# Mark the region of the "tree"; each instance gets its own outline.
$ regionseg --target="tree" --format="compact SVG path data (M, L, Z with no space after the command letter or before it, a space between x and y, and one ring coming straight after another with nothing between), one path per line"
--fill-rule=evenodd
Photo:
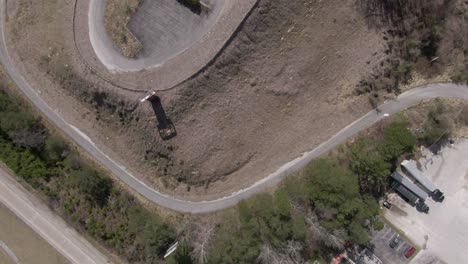
M391 164L385 161L384 157L383 157L368 140L360 139L353 144L351 148L351 161L350 166L354 173L355 173L359 176L361 192L374 191L379 193L386 182L390 173Z
M193 262L192 258L191 257L191 250L190 246L186 243L181 243L178 247L176 251L167 259L166 263L169 264L192 264Z
M67 144L60 137L54 136L50 136L46 141L45 148L47 155L50 160L55 162L63 160L67 156L69 152L69 148Z
M423 142L427 145L431 145L438 140L443 139L447 139L450 135L453 129L453 121L447 114L447 110L443 102L437 99L435 102L435 104L428 113L427 120L424 126Z
M408 127L407 121L397 121L387 125L384 129L384 139L379 147L379 151L383 154L383 156L386 160L391 161L396 159L400 156L405 153L412 153L413 150L416 143L416 138L407 127Z
M321 159L314 161L306 167L305 172L309 180L308 188L309 190L309 198L315 207L320 210L331 208L339 209L340 212L348 210L344 210L354 198L359 197L359 190L357 178L350 171L333 161L326 159Z
M304 241L306 238L307 227L306 226L304 216L303 214L298 214L293 217L292 224L292 237L296 240L300 241Z
M275 193L275 202L279 216L284 220L289 220L291 216L291 205L286 190L283 188L279 188Z
M348 228L350 236L350 238L353 242L357 244L364 245L368 243L369 241L369 236L365 228L359 223L355 221L351 222L351 223Z
M77 188L81 192L85 194L93 201L100 205L103 205L110 194L112 186L112 183L110 179L103 176L97 171L88 167L84 167L83 169L71 172L70 175L70 180L73 186Z
M14 144L21 147L33 148L37 148L41 147L44 143L46 136L46 129L35 117L28 113L20 110L15 111L3 112L0 116L0 130L7 134Z

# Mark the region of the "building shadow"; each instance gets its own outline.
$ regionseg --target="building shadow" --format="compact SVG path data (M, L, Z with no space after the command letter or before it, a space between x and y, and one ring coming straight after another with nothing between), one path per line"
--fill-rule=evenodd
M157 127L158 130L160 135L163 140L168 140L176 136L177 134L174 124L172 122L167 116L162 105L160 98L158 96L154 96L148 101L150 101L152 108L156 116L158 122Z

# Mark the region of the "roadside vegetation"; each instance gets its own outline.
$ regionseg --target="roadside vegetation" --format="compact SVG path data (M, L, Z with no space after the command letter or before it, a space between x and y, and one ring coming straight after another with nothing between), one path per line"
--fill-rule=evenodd
M468 78L466 72L466 63L458 54L463 53L466 59L467 42L466 34L459 34L466 26L467 12L463 2L458 0L404 1L362 0L361 5L362 9L368 20L369 26L383 30L383 37L387 42L385 53L387 57L374 69L373 73L363 79L356 88L356 94L368 94L370 103L374 108L378 105L383 93L399 93L401 85L409 84L415 72L427 78L435 77L443 73L448 67L455 72L450 78L455 82L466 82Z
M380 211L377 201L388 187L390 174L401 157L412 155L418 140L408 128L409 123L404 118L400 118L381 127L382 131L376 131L370 136L360 136L353 142L342 146L328 157L313 161L298 175L291 177L272 194L268 193L261 194L254 198L240 203L235 211L228 212L217 230L207 263L271 263L275 260L298 263L308 260L328 260L343 249L343 245L348 241L360 245L369 245L370 231L382 229L383 225L378 216Z
M179 231L180 248L168 259L167 263L271 263L277 260L300 263L309 260L326 261L341 251L346 242L369 247L370 233L383 227L379 217L380 209L377 201L383 196L389 185L389 176L401 159L415 156L418 143L428 145L443 138L449 138L456 123L468 124L466 117L467 107L455 107L438 100L423 108L424 117L415 123L411 114L400 115L382 123L333 151L326 157L313 161L298 174L289 178L273 192L260 194L253 198L239 203L237 207L225 211L221 220L214 225L198 226L197 237L184 228ZM145 208L129 194L118 186L103 172L82 156L59 136L46 128L24 102L8 93L9 89L5 83L0 84L0 159L22 179L45 197L50 206L76 227L133 263L157 263L166 250L176 239L176 230L163 217ZM421 128L415 130L414 123Z
M144 207L133 197L114 183L107 175L78 153L74 148L53 132L49 131L21 100L6 93L8 89L3 81L0 85L0 160L14 171L16 175L42 194L48 202L50 206L71 223L79 230L88 234L131 262L152 263L157 262L165 251L175 239L175 231L160 216Z
M120 51L124 56L132 58L136 57L142 48L142 45L134 35L130 31L127 27L128 22L133 14L137 9L140 2L140 0L110 0L106 2L105 20L104 24L106 30L109 34L114 43L117 45Z

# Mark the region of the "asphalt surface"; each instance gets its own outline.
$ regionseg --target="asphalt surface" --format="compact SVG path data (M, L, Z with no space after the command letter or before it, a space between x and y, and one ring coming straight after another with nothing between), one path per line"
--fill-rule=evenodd
M139 180L124 167L113 160L99 149L89 138L75 127L66 122L63 117L48 106L33 87L28 83L14 65L8 53L5 36L4 24L5 18L5 9L4 0L0 0L2 4L0 27L2 39L0 45L0 61L9 75L23 93L43 114L48 120L54 124L112 173L131 188L155 204L176 211L186 213L203 213L221 210L232 206L244 199L250 198L256 194L276 185L287 176L299 170L312 160L320 156L340 144L344 143L347 139L361 131L368 128L386 116L383 114L393 114L419 103L424 100L440 97L468 99L468 86L448 83L436 84L431 84L415 88L398 96L396 100L388 101L379 107L380 112L372 111L341 130L327 141L282 166L275 172L271 174L247 188L235 192L228 196L208 201L195 202L178 199L159 192Z
M143 45L142 53L136 59L131 59L124 56L116 49L115 45L107 33L104 26L104 17L107 1L103 0L90 0L89 4L88 19L89 37L95 53L100 61L111 71L119 71L126 72L137 71L161 66L165 62L187 49L211 29L214 24L216 24L223 10L224 4L224 0L220 0L214 1L213 8L209 15L196 15L174 0L162 0L144 1L142 5L130 21L129 26Z
M0 201L43 238L72 263L83 264L92 264L111 263L111 261L94 247L84 238L73 229L66 224L64 220L54 214L47 206L31 195L17 182L3 170L0 167Z

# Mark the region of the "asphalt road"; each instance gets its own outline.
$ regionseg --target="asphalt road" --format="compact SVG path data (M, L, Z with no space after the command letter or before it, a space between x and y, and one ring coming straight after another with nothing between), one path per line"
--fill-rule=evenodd
M3 170L0 167L0 202L4 204L24 222L36 232L72 263L83 264L92 264L111 263L109 259L100 252L84 238L73 229L66 224L64 220L57 216L44 204L40 202L34 197L17 182Z
M23 77L12 62L7 49L4 29L5 11L4 0L0 0L2 4L0 27L1 32L0 55L0 61L9 75L23 93L43 114L47 119L58 127L80 146L123 182L153 203L166 208L185 213L203 213L216 211L230 207L245 199L276 185L287 176L301 169L309 162L344 142L350 137L367 128L384 118L384 113L393 114L419 103L424 100L440 97L468 99L468 86L452 84L431 84L415 88L402 94L395 100L387 102L379 107L381 112L372 111L344 128L325 142L295 159L283 165L271 174L247 188L235 192L228 196L208 201L195 202L177 199L157 191L140 181L123 166L114 161L97 147L87 136L71 125L45 103L36 91Z
M206 34L217 22L220 17L224 7L224 0L216 0L214 6L209 15L195 15L190 11L174 0L161 0L145 2L142 5L143 10L139 10L129 23L130 29L134 23L138 23L138 27L133 27L135 34L144 45L142 53L138 58L132 59L123 56L115 47L115 45L106 31L104 25L104 16L106 8L106 0L90 0L89 4L88 19L89 37L95 53L100 61L111 71L129 72L158 67L168 60L187 49Z

